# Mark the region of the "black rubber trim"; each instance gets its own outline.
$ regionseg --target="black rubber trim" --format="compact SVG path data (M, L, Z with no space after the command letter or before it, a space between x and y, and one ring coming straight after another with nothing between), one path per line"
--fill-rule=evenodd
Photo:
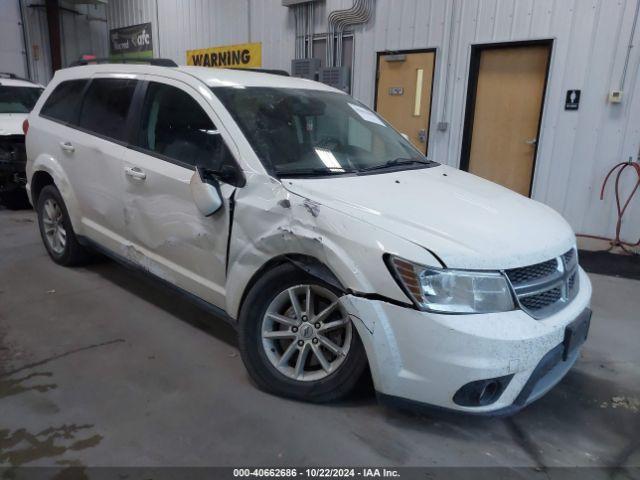
M525 406L527 403L539 380L551 371L556 365L565 360L578 348L583 344L587 337L592 311L587 307L565 330L565 336L563 342L559 344L547 353L538 364L527 382L514 402L515 405ZM567 339L573 338L568 334L573 331L583 332L584 337L571 342ZM581 329L580 325L586 325L586 329Z
M525 406L519 406L514 404L497 410L485 412L461 410L452 409L395 396L381 393L376 391L376 396L380 404L395 409L408 411L426 415L443 417L447 416L454 417L466 416L473 417L502 417L512 415L521 410Z
M228 272L230 255L230 251L232 239L234 218L235 210L235 199L236 191L235 188L229 198L228 232L226 249L225 268L225 277L227 276Z

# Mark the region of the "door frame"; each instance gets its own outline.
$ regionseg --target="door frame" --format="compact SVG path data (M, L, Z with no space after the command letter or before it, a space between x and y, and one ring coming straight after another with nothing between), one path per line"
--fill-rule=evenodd
M554 44L554 39L542 39L492 43L476 44L471 45L470 63L463 131L462 144L459 168L464 171L469 171L469 165L474 122L477 90L480 68L481 55L483 51L517 47L544 46L549 46L549 53L546 67L540 111L536 135L536 143L534 147L533 159L528 196L531 197L534 183L543 116L545 108Z
M427 115L427 123L428 135L424 150L425 157L428 155L430 141L432 132L431 127L431 118L433 110L433 100L434 86L436 77L437 59L437 48L433 47L431 48L396 50L391 50L377 51L376 54L375 79L374 90L374 99L373 110L377 112L378 95L379 73L380 63L381 57L386 55L403 54L426 53L434 53L434 62L431 83L429 111Z

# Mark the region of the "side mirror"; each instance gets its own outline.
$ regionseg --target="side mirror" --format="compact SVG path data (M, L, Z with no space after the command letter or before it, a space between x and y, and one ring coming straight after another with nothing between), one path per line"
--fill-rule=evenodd
M204 181L202 175L202 170L197 168L190 180L190 188L193 199L199 211L205 216L209 216L214 214L222 207L223 203L219 190L216 185L213 184L208 181Z
M410 141L410 140L409 136L405 133L401 133L401 135L405 140Z

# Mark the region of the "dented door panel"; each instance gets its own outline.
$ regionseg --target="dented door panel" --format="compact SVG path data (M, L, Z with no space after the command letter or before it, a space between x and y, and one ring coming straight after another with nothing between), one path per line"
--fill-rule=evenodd
M191 194L189 183L194 170L180 166L140 152L124 162L125 168L137 168L147 176L143 180L130 177L126 178L124 197L124 217L128 232L128 240L123 248L122 255L155 275L188 291L217 306L224 305L225 286L225 267L229 219L229 201L235 188L224 184L221 188L224 206L211 217L205 217L198 211Z

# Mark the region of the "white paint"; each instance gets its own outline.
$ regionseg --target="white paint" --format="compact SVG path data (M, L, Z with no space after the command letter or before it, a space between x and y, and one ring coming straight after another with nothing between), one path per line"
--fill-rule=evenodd
M578 232L612 236L616 221L614 195L608 194L604 201L599 201L599 189L606 172L616 163L638 155L640 144L640 48L632 48L627 78L625 98L619 106L606 101L609 90L617 87L624 63L637 0L456 0L442 0L377 0L372 20L365 25L355 27L355 50L352 95L370 107L374 102L376 51L433 48L437 50L430 131L429 156L434 160L455 167L459 166L471 45L537 39L554 39L554 46L535 173L533 197L559 211ZM112 0L108 6L110 28L151 21L156 25L156 55L171 58L180 64L185 64L187 49L253 41L262 43L263 67L289 70L294 53L294 15L277 0L219 0L215 2L197 1ZM330 11L351 7L351 0L316 1L314 31L319 33L327 31L326 19ZM629 208L622 236L635 242L640 234L640 200ZM568 89L582 89L580 111L567 113L564 109L564 98ZM450 64L448 101L445 109L445 87L447 71L445 61ZM447 121L450 127L444 132L437 130L437 121ZM622 183L626 193L632 186L629 180Z
M197 68L168 68L139 65L98 65L66 69L56 74L30 115L30 130L26 138L28 190L37 171L49 172L62 195L75 231L160 278L226 311L232 318L238 318L242 299L255 275L271 260L294 254L310 255L329 269L349 293L342 300L364 343L376 387L380 392L465 411L451 400L456 390L471 381L513 374L513 379L499 401L476 411L494 410L512 404L541 358L563 339L565 327L589 305L592 290L587 276L580 270L580 289L575 299L545 320L535 320L521 310L483 315L442 315L415 310L384 262L384 254L394 254L422 266L445 267L495 270L529 265L556 257L575 245L570 226L552 209L498 186L447 166L382 174L309 179L277 179L270 176L232 118L214 96L201 95L199 86L228 82L243 88L250 85L310 89L313 82L264 74ZM198 209L190 188L193 170L39 116L40 109L58 83L68 79L126 75L171 85L191 95L209 116L247 178L242 189L220 183L221 209L207 218ZM60 142L71 142L74 152L60 150ZM126 177L130 168L145 175ZM233 195L235 207L232 226L230 202ZM366 294L381 296L385 301L367 299ZM316 83L318 90L333 90Z

